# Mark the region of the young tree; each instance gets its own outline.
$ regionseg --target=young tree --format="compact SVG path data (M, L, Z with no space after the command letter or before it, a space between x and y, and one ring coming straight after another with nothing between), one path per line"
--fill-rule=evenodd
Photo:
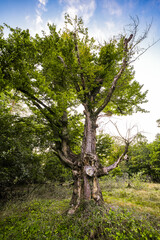
M77 17L73 20L66 14L66 26L64 31L56 31L55 25L49 25L50 32L49 36L43 33L43 37L37 36L31 37L28 30L14 29L7 26L11 32L7 39L4 39L2 26L1 28L0 53L1 57L0 61L1 67L0 73L1 87L3 88L8 87L16 89L17 93L28 105L34 114L48 125L52 131L53 135L53 140L52 148L55 154L65 166L71 168L73 176L74 182L70 213L74 213L84 199L88 201L92 199L98 204L102 204L103 200L98 178L105 175L118 166L119 162L123 159L128 150L129 142L126 141L126 145L124 151L114 164L107 167L103 167L96 152L96 138L97 120L102 112L122 115L131 114L138 111L145 111L139 106L146 101L146 92L142 93L142 86L134 80L134 70L131 64L137 57L137 47L147 36L150 26L146 30L142 36L137 37L138 20L133 20L130 36L121 35L106 42L102 45L96 44L93 38L89 38L87 29L84 28L82 19ZM81 121L81 117L76 110L79 105L83 106L84 110L83 117L84 121ZM81 124L84 123L83 129Z

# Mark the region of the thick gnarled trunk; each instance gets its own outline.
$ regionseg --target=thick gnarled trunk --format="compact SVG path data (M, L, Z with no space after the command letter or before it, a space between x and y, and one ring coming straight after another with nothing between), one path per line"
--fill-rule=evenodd
M83 139L81 160L83 164L83 192L84 198L85 200L89 200L93 199L95 200L97 204L99 204L103 201L101 192L98 181L97 172L99 165L99 160L97 155L96 154L96 130L97 126L96 123L97 117L89 112L87 108L86 107L85 112L86 117L85 124L84 137Z
M77 210L81 203L88 202L92 200L98 205L102 205L103 201L102 193L100 188L98 178L102 176L107 175L109 171L110 171L117 167L118 165L124 157L128 150L129 142L126 142L126 146L124 151L115 163L107 167L103 167L100 163L99 159L96 153L96 129L97 127L96 122L97 118L96 115L90 113L86 107L85 112L86 117L85 119L84 134L83 138L81 151L81 155L76 155L70 150L69 145L69 140L67 136L67 116L64 112L62 119L63 127L62 136L61 134L62 142L59 146L61 150L57 151L59 157L63 163L72 169L73 179L74 180L73 187L73 191L72 198L70 203L71 207L68 213L73 214Z
M81 157L79 167L75 170L72 171L73 173L74 184L73 189L73 193L71 201L71 208L68 213L74 213L74 211L78 208L81 203L82 202L86 201L90 201L92 198L99 206L103 201L103 199L97 175L99 166L99 160L97 155L96 154L96 118L86 111L85 113L86 117L85 124L84 134L82 146Z
M99 205L103 203L103 199L101 191L98 180L98 178L95 173L93 175L93 170L89 167L91 166L84 166L84 170L79 173L74 171L73 176L74 174L74 181L72 198L70 204L71 207L68 213L71 214L73 214L77 209L80 205L86 201L94 200L97 205Z

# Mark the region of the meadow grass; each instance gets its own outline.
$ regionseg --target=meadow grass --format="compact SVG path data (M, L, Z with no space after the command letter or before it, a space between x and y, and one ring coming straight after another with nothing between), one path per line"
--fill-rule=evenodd
M117 240L124 239L133 240L142 239L146 240L150 239L160 240L160 188L160 184L146 183L141 182L137 183L133 181L130 188L127 187L128 184L126 180L122 179L116 180L118 179L105 178L101 182L105 204L104 208L96 206L91 201L86 208L86 203L84 203L74 216L69 216L67 214L71 193L71 186L57 186L53 188L47 188L47 185L36 191L22 201L16 200L8 202L1 208L0 225L0 239L9 240L9 239L16 240L41 240L45 239L49 240L53 239L54 240L82 240L92 239Z
M120 179L118 180L109 179L108 183L106 178L106 181L102 181L103 195L104 199L106 203L120 206L130 208L128 209L133 209L140 214L150 214L158 218L160 217L160 184L149 183L139 182L138 184L133 181L131 185L131 187L127 187L127 183Z

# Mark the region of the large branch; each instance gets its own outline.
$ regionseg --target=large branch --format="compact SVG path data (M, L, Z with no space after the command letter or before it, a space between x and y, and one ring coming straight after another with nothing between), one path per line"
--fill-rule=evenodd
M57 150L58 156L63 163L71 168L72 168L76 160L77 162L78 155L74 154L71 149L69 143L68 123L68 120L67 111L64 111L63 115L60 121L61 123L61 132L60 137L61 139L61 143L57 145Z
M73 162L68 158L68 154L67 153L68 147L65 135L66 133L66 126L65 121L67 121L67 119L65 119L66 117L66 111L63 115L61 123L64 124L64 128L62 132L62 148L60 152L60 150L56 150L54 149L57 154L56 154L64 165L67 165L68 167L73 168ZM52 118L45 112L45 110L46 108L49 112L54 114L54 112L43 103L43 102L38 99L33 95L27 91L22 89L17 89L27 95L31 100L35 106L39 109L44 116L49 122L51 125L52 128L53 126L53 125L57 127L53 122ZM42 107L42 105L45 108L44 110ZM72 152L69 153L72 154ZM55 132L55 129L54 130Z
M58 156L62 163L66 165L72 169L74 165L74 163L68 158L59 150L57 152L57 156Z
M82 69L80 58L80 57L79 53L77 40L76 33L72 34L74 35L74 39L75 49L77 55L78 63L80 67L81 71L82 71L83 67ZM81 78L82 86L83 90L85 90L85 82L83 73L81 72L80 76L81 74Z
M125 150L124 151L118 159L118 160L111 165L107 167L101 167L99 168L97 176L99 177L107 175L110 171L116 168L123 159L125 159L127 152L128 152L129 142L126 142Z
M107 96L104 101L102 105L99 107L95 113L95 114L97 117L102 110L103 112L103 110L107 105L109 103L115 89L117 84L118 79L120 78L126 67L126 61L124 61L122 66L119 72L114 78L114 79L112 83L112 85L108 92Z
M53 117L55 115L53 111L41 101L33 95L27 91L23 89L20 88L16 89L28 96L28 98L32 101L33 105L37 107L44 116L46 119L50 124L53 129L53 125L54 127L55 128L52 130L56 131L54 130L58 128L58 127L53 121L53 120L45 110L45 109L49 111L48 112L52 114ZM41 107L43 106L44 108Z
M104 110L104 109L110 101L112 96L114 92L118 81L124 71L125 70L128 63L127 56L128 48L128 44L131 40L133 36L133 35L132 33L128 39L126 37L124 40L124 55L125 55L123 59L121 67L118 73L114 78L111 86L108 92L107 96L104 100L104 101L100 107L99 107L95 113L96 116L98 116L100 112Z
M16 89L18 90L25 94L26 95L32 100L33 100L38 103L46 109L53 115L55 115L55 113L50 109L52 108L50 108L40 100L37 98L32 94L26 90L19 88L20 89Z

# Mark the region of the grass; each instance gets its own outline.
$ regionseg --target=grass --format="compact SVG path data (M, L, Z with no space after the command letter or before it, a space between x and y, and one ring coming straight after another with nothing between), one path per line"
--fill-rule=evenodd
M52 240L83 240L96 239L113 240L111 239L120 240L124 239L131 240L149 240L160 240L160 184L136 182L133 181L130 188L127 187L127 182L122 179L118 180L114 179L106 178L101 181L105 203L105 207L94 206L93 202L89 203L85 211L80 210L73 216L69 216L66 214L69 204L71 193L71 188L68 186L57 186L53 188L43 186L36 191L32 192L25 200L21 201L19 200L7 202L1 209L0 218L0 239L9 240L9 239L16 240L41 240L45 239Z
M127 207L128 209L132 209L138 213L143 215L148 214L149 214L155 218L160 218L160 184L147 183L141 182L137 183L137 179L136 182L132 181L132 187L129 188L127 187L128 183L124 181L118 180L109 179L109 181L104 181L102 182L103 194L104 199L106 203L111 204L117 205L120 207Z

